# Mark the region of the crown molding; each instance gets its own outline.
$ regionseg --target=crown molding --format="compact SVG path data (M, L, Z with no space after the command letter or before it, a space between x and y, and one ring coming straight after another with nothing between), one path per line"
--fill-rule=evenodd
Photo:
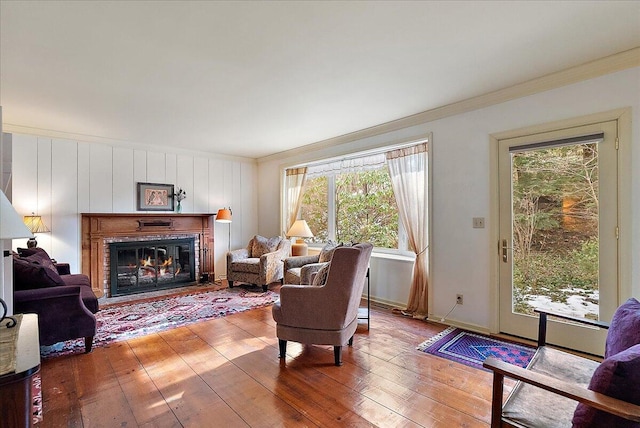
M74 133L69 132L38 128L7 123L2 124L3 132L27 135L31 135L39 137L67 140L79 142L104 144L115 147L144 150L149 151L161 151L167 153L186 155L197 157L203 156L212 159L232 161L255 164L257 160L253 158L220 154L209 152L167 147L158 148L160 147L150 144L133 142L105 137Z
M640 46L557 72L552 73L512 86L443 106L361 130L317 142L257 159L259 163L268 162L340 145L394 131L426 123L498 104L515 99L538 93L623 70L640 66Z

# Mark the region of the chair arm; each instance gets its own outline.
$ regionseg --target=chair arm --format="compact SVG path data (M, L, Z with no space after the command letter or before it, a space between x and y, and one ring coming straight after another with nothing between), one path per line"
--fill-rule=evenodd
M228 262L233 262L235 261L249 258L249 252L246 248L242 248L242 249L233 250L227 253L227 258Z
M326 316L327 309L324 302L327 300L322 297L325 292L325 287L320 286L285 284L280 289L280 306L283 317L283 323L287 325L295 325L308 328L312 325L318 322L322 323Z
M578 387L573 384L539 373L533 372L489 356L484 362L482 366L493 371L494 377L493 405L496 405L495 401L499 399L500 409L502 404L502 387L504 376L512 378L582 403L598 409L632 421L640 422L640 406L596 392ZM497 386L501 391L496 391Z
M15 291L14 296L15 303L19 304L36 301L41 302L50 299L54 299L64 297L72 298L70 300L75 301L80 295L80 286L55 286L53 287L41 288L25 290Z
M319 255L311 255L307 256L301 256L287 257L284 261L285 265L285 271L294 268L300 268L308 264L318 263L319 259Z
M68 275L71 273L70 270L70 264L68 263L55 263L54 265L59 275Z
M610 325L605 322L575 317L556 312L538 308L533 310L539 314L538 343L538 347L545 346L546 344L547 317L548 315L578 323L591 326L608 329Z

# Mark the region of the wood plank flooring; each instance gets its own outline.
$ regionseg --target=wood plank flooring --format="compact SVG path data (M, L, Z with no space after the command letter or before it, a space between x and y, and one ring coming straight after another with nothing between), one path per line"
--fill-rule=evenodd
M490 420L491 374L417 351L415 347L424 340L444 329L443 325L400 317L374 305L372 309L371 330L366 330L366 321L359 326L352 348L343 348L343 367L333 366L333 347L289 343L287 360L283 364L278 358L277 340L270 307L253 310L95 349L92 353L44 360L41 369L45 418L39 427L370 427L487 427Z

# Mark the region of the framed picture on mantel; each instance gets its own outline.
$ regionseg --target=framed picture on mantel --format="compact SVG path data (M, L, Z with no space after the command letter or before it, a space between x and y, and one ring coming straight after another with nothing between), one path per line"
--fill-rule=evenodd
M174 185L153 183L137 183L137 210L142 211L173 211L174 207Z

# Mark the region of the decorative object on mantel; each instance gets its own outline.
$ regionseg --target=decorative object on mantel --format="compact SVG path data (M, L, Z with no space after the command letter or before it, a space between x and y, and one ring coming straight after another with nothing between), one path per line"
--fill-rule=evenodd
M217 222L224 223L229 223L228 242L228 251L230 251L230 224L232 221L232 212L230 207L228 208L222 208L218 210L215 221Z
M153 183L137 183L137 210L142 211L174 211L174 185Z
M37 247L37 241L35 236L36 233L47 233L51 231L44 223L41 216L37 215L32 211L32 215L28 216L24 216L23 221L27 227L34 235L27 242L27 248L33 248Z
M314 236L305 220L300 219L296 220L287 233L287 236L291 238L297 238L295 243L292 242L291 250L292 256L306 256L308 253L308 247L306 243L303 238L309 238Z
M177 203L176 208L176 212L181 214L182 210L181 201L185 199L187 195L185 191L182 188L178 188L178 192L175 195L175 199Z

